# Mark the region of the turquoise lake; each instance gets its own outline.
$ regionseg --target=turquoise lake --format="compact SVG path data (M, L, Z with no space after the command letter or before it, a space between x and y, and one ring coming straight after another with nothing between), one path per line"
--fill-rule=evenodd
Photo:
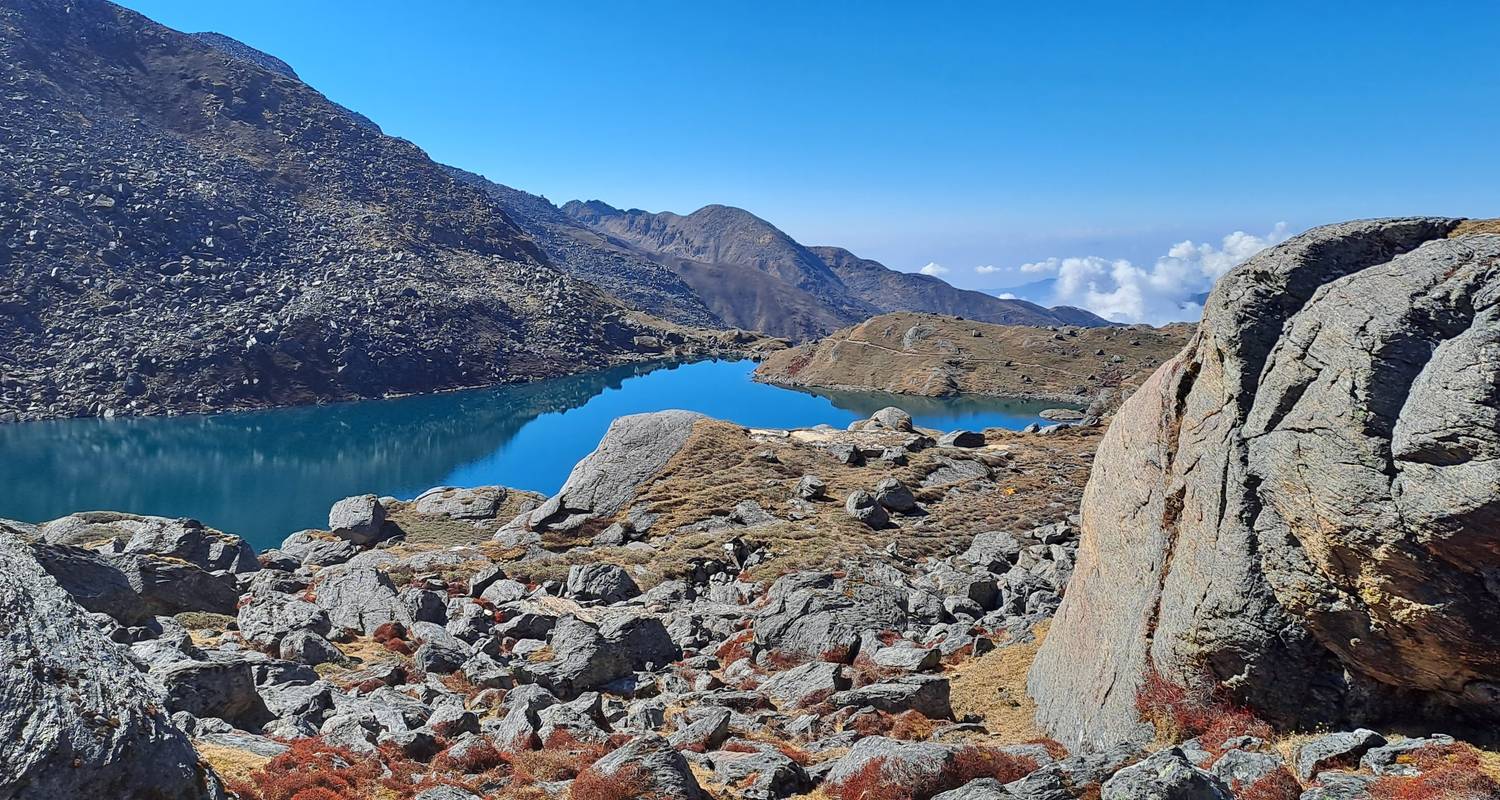
M330 405L210 415L116 419L87 419L0 425L0 517L36 522L83 510L110 510L194 519L246 537L258 550L277 545L291 531L326 525L328 506L342 497L363 493L409 498L434 485L504 485L553 494L561 485L574 464L594 448L612 419L620 415L673 408L687 409L754 427L804 427L824 423L840 427L890 404L905 408L920 425L939 429L1001 427L1016 429L1038 420L1037 412L1052 404L969 397L935 399L878 393L812 392L779 388L750 381L753 361L707 361L688 364L639 365L519 386Z

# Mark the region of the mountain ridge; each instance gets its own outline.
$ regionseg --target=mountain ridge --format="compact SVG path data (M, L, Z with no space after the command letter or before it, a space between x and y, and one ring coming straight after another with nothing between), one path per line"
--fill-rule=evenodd
M389 137L307 85L222 42L173 31L127 9L96 0L63 4L16 0L0 12L0 150L9 166L0 171L0 249L11 266L0 285L0 419L206 411L352 399L531 380L663 355L664 348L695 347L710 340L643 318L598 289L553 269L540 247L487 194L448 175L412 143Z
M955 314L998 324L1101 326L1109 323L1086 311L1065 307L1051 310L1025 301L1003 300L977 291L957 289L938 278L893 270L873 260L859 258L841 247L806 247L752 212L714 203L686 215L617 208L598 200L573 200L560 207L560 211L617 243L667 264L704 295L706 303L730 323L762 330L767 333L795 339L815 338L882 313L905 311ZM786 286L784 291L754 277L758 272ZM773 303L791 307L791 311L767 307Z

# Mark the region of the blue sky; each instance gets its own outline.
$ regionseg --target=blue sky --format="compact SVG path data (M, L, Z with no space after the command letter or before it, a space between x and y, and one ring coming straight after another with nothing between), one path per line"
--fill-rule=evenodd
M1021 264L1088 255L1148 264L1184 238L1213 244L1236 229L1264 237L1281 221L1292 231L1346 218L1417 213L1500 217L1500 3L1033 3L746 3L358 2L127 0L124 4L176 29L220 31L284 59L310 84L443 160L560 202L593 197L618 206L685 212L715 202L746 207L807 244L838 244L902 270L940 263L953 284L996 290L1048 272L1019 273Z

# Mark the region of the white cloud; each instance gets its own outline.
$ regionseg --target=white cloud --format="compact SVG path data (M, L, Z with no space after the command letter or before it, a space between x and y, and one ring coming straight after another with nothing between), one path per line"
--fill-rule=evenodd
M1019 299L1015 294L1008 292L1002 292L996 295L998 299L1009 300L1014 300Z
M1286 223L1278 223L1266 236L1255 236L1239 230L1224 237L1219 247L1187 241L1176 244L1149 266L1138 266L1125 259L1108 259L1095 256L1048 259L1021 266L1022 272L1056 274L1052 304L1080 306L1115 322L1143 322L1154 324L1197 320L1203 311L1198 296L1208 291L1219 277L1261 250L1288 238Z
M930 262L918 271L922 274L932 276L940 276L949 273L949 269L934 262Z
M974 271L979 274L990 274L998 271L1002 268L991 265L981 265L975 267Z

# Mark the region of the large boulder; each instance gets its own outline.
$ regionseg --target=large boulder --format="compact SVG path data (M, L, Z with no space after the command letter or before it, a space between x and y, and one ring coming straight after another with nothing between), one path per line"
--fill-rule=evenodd
M1136 693L1151 670L1184 683L1201 670L1279 725L1334 723L1412 711L1427 701L1493 716L1500 701L1500 551L1493 536L1500 521L1500 275L1500 235L1448 237L1458 220L1419 218L1355 222L1315 229L1254 257L1222 278L1209 298L1198 334L1121 407L1100 446L1082 504L1082 537L1076 571L1028 681L1043 726L1068 744L1097 746L1148 738L1134 708Z
M575 783L575 790L592 786L629 786L636 792L635 797L658 797L679 800L699 800L708 796L698 783L685 758L673 748L666 739L655 733L648 733L634 739L595 762Z
M46 573L14 529L0 525L0 797L34 800L68 797L148 798L178 800L213 797L217 778L203 768L185 734L170 724L162 695L128 658L126 650L107 640L87 613Z
M561 490L538 508L517 518L510 526L538 531L553 530L566 531L575 529L592 520L611 516L625 508L642 485L661 471L686 442L696 422L705 418L700 414L678 410L623 416L613 421L597 448L574 467Z
M330 509L328 523L329 529L334 535L359 545L370 544L382 538L386 515L384 507L373 493L345 498L335 503Z
M386 574L372 567L352 567L334 573L316 585L315 603L326 612L333 627L360 632L367 635L383 624L394 622L410 625L413 621L407 607L400 601L395 586Z
M212 573L178 558L129 553L101 553L79 547L38 543L33 546L35 556L49 574L86 609L111 615L123 624L137 624L150 616L175 614L187 611L204 611L227 614L234 614L239 596L234 576L226 573Z
M252 548L240 537L207 527L197 520L186 518L175 519L114 512L80 512L45 523L39 527L42 540L49 544L97 547L112 542L118 543L125 553L166 556L184 560L209 571L227 570L233 572L253 571L260 568Z

